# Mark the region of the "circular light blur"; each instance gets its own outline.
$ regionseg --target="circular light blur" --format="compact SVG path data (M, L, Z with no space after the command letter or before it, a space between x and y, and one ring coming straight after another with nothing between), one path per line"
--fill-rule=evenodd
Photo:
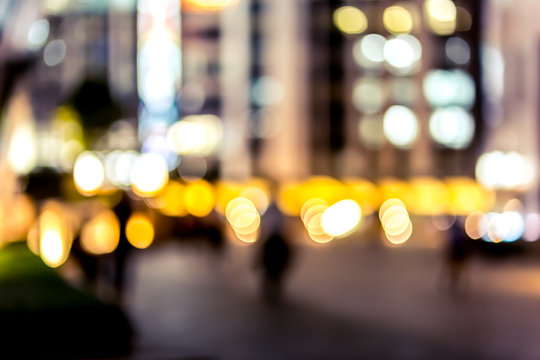
M380 111L386 100L386 95L381 81L375 78L364 77L366 78L359 79L355 84L352 94L352 102L356 109L361 112L367 114L373 114Z
M384 45L386 42L386 38L379 34L367 34L353 44L353 55L356 62L362 67L369 69L377 69L384 60Z
M445 52L447 57L454 63L458 65L463 65L467 64L470 60L471 53L470 48L466 41L464 39L457 37L451 37L446 41L445 46Z
M413 28L413 18L410 12L405 8L401 6L390 6L384 10L383 17L383 22L385 29L389 32L393 34L403 34L410 33Z
M254 84L252 88L252 97L254 102L260 106L270 106L278 104L284 97L284 91L283 86L280 81L276 78L268 76L264 76L257 79Z
M370 149L376 150L381 149L385 142L385 137L383 127L383 121L381 116L366 116L361 119L359 123L359 136L365 146Z
M485 226L482 225L485 215L482 211L472 211L467 217L465 221L465 230L468 236L472 239L479 239L485 235Z
M404 202L396 198L391 198L382 203L379 209L379 219L383 220L382 219L384 215L388 209L394 206L399 206L405 208Z
M133 165L130 178L133 191L138 195L144 197L153 196L163 189L167 183L169 178L169 173L167 164L165 160L161 155L154 153L146 153L139 156Z
M305 219L306 214L310 208L317 205L318 206L323 206L325 210L328 206L327 202L325 200L318 198L313 198L308 200L303 204L300 215L303 222L306 222Z
M43 46L49 35L50 28L49 23L46 19L38 19L30 26L27 39L28 47L31 50L37 50Z
M332 236L341 236L348 233L357 227L361 219L361 208L355 201L347 199L338 202L326 209L322 215L321 222L322 227L325 232L326 233Z
M467 108L471 108L475 101L475 84L470 74L462 70L432 70L425 76L423 83L424 94L429 104L433 107L443 107L455 105Z
M495 151L482 154L477 161L476 166L476 176L479 182L486 187L492 189L517 189L526 187L530 185L534 177L534 167L529 159L516 152L503 153L499 151Z
M240 196L249 199L255 206L259 214L263 215L266 211L270 203L270 199L268 194L263 189L256 187L252 187L250 186L241 191Z
M430 134L435 141L452 149L462 149L468 146L472 140L474 133L475 125L471 115L464 109L460 107L450 107L438 109L431 114L429 125Z
M119 186L129 186L131 183L131 174L133 166L140 154L135 151L132 150L120 153L114 162L114 168L111 172L109 179L112 184Z
M536 241L540 238L540 214L536 213L530 213L525 216L525 230L523 236L524 239L529 242Z
M87 196L95 193L103 185L105 178L105 169L100 159L92 152L84 152L76 158L73 173L73 177L76 187L80 193Z
M406 41L402 39L398 38L394 38L389 40L385 43L383 51L385 60L393 67L400 69L404 69L408 68L412 66L415 60L415 55L414 50L410 44Z
M178 175L185 180L192 180L199 179L203 178L207 171L208 165L207 167L207 162L205 158L195 157L183 157L178 167Z
M426 0L425 7L428 23L431 29L435 34L443 36L452 34L456 29L456 24L457 8L453 1L449 0Z
M409 220L406 228L401 234L397 235L390 235L389 233L385 233L386 237L391 244L396 245L400 245L404 243L409 240L409 239L412 234L413 228L412 224Z
M158 207L163 214L169 216L178 216L178 217L187 215L187 212L185 208L183 199L184 193L184 186L180 183L176 181L170 181L167 185L162 192L160 192L156 199L156 203L158 204Z
M140 213L134 213L128 220L125 231L126 231L126 236L130 244L135 247L139 249L144 249L148 247L153 242L154 236L154 228L152 223L148 217L144 214Z
M52 67L59 65L64 59L66 55L66 45L64 41L59 39L57 39L48 43L45 47L43 53L43 61L47 66Z
M110 253L114 251L118 245L120 234L120 224L114 212L110 210L104 210L89 221L82 229L80 238L81 246L86 252L96 255Z
M520 239L524 232L525 228L525 221L523 217L519 212L513 211L502 212L502 217L504 225L506 229L505 235L502 241L508 242L512 242Z
M393 105L385 112L383 120L383 130L386 137L393 145L399 148L409 148L415 141L418 135L418 122L414 113L407 107L399 105Z
M184 204L188 213L197 217L204 217L211 213L216 201L214 191L212 185L206 181L201 179L187 184L184 195Z
M355 7L351 6L344 6L335 10L333 14L333 21L335 25L338 29L344 33L349 34L359 34L365 31L368 26L368 22L366 17L364 13L359 9Z

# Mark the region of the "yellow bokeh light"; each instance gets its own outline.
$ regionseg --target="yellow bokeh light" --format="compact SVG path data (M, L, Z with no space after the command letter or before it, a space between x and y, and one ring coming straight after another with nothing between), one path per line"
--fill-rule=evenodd
M412 224L407 209L401 200L397 199L389 199L382 204L379 211L379 217L387 239L391 244L398 245L404 243L409 239L412 233Z
M237 238L244 242L250 243L256 241L261 221L259 213L252 201L246 198L240 197L231 200L228 204L226 210L226 217L230 224Z
M16 241L25 239L30 228L35 220L36 214L35 206L32 198L25 194L20 194L13 197L6 208L2 209L3 214L2 227L1 225L2 241Z
M336 203L325 210L322 215L321 222L322 227L325 233L332 236L342 236L350 232L356 228L360 222L362 214L360 206L354 201L349 199L345 199Z
M46 204L39 218L39 253L44 263L51 267L57 267L63 264L69 255L72 239L72 232L68 225L62 212L62 207L57 203L51 202Z
M305 218L306 214L312 207L317 206L322 206L323 212L328 206L327 202L322 199L316 198L315 198L307 200L302 207L300 215L303 222L306 222Z
M386 233L386 237L391 244L395 245L400 245L404 243L409 239L412 234L413 229L412 224L411 222L408 222L407 228L400 234L395 236L390 234Z
M89 196L96 194L103 184L105 179L105 169L100 159L92 152L83 152L76 159L73 171L73 177L76 188L82 195Z
M182 0L182 8L184 11L201 12L214 12L223 10L238 3L239 0Z
M380 207L379 212L379 218L382 220L385 213L388 209L394 206L397 206L405 208L404 202L396 198L386 200Z
M152 223L149 218L145 214L141 213L134 213L128 220L125 231L126 231L126 236L131 245L135 247L140 249L144 249L148 247L153 242L154 236L154 228Z
M120 224L114 212L110 210L104 210L91 219L82 229L80 240L82 248L87 252L96 255L110 253L114 251L118 245L120 234Z
M385 232L389 235L393 236L397 236L401 234L405 231L408 226L410 219L407 212L405 208L400 206L393 206L388 208L381 220L381 222Z
M393 34L407 34L411 32L413 28L413 18L410 12L405 8L401 6L390 6L384 10L383 17L383 24L387 31Z
M351 198L357 202L360 206L364 215L371 215L380 204L380 196L378 188L371 182L365 179L357 178L347 178L343 180L344 184L348 187L350 194Z
M495 203L496 197L494 191L486 189L481 186L473 179L465 177L454 177L445 179L448 187L451 206L453 207L453 212L457 215L461 215L465 216L474 210L489 211Z
M188 213L197 217L204 217L211 213L215 205L216 199L213 187L210 183L201 179L187 184L184 193L184 204L185 208Z
M445 183L440 180L430 177L415 177L410 180L410 194L408 207L413 214L426 216L433 215L440 215L448 212L449 210L450 197L448 188Z
M184 185L176 181L170 181L161 193L156 197L155 202L156 206L164 215L171 216L175 216L179 217L187 215L187 212L184 205L184 200L183 200L185 189Z
M425 11L428 23L431 29L435 34L443 36L453 34L456 30L457 20L457 9L455 3L450 0L426 0L425 5Z
M297 216L300 214L303 204L301 200L298 195L300 188L300 184L295 182L288 182L282 184L279 188L277 199L277 205L280 211L284 214L291 216Z
M368 22L367 18L363 12L359 9L355 7L351 6L344 6L335 10L333 14L333 21L335 25L338 29L344 33L349 34L359 34L365 31L368 26Z

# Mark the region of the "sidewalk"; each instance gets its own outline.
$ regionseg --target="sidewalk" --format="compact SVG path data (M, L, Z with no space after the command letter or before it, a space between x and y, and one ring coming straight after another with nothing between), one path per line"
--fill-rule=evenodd
M528 284L534 280L540 285L540 267L511 262L498 266L477 261L473 267L471 282L472 292L466 297L458 300L447 297L436 288L440 267L438 255L433 250L385 249L378 250L344 243L326 247L307 247L300 249L297 266L289 282L286 301L279 307L267 306L260 301L255 279L252 272L250 248L233 246L221 263L205 253L184 245L171 242L140 252L132 259L133 285L126 297L128 308L141 335L133 359L458 359L535 359L540 357L536 349L537 337L540 332L540 317L537 310L540 292L530 291Z

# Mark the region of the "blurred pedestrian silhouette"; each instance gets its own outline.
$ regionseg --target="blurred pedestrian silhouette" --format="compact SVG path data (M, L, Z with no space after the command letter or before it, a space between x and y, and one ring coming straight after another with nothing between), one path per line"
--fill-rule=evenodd
M443 284L446 283L447 289L452 295L456 296L462 294L464 285L463 282L464 274L466 271L468 261L470 257L470 250L468 244L468 237L465 231L463 221L457 219L448 231L448 239L444 254L445 276Z
M263 240L256 259L256 267L260 274L260 283L263 297L265 301L272 304L277 303L281 300L285 278L291 266L293 258L293 250L288 237L283 226L281 213L273 204L267 211L267 218L269 221L265 224L270 228L267 236L263 236Z
M132 213L132 209L130 199L126 192L122 190L122 195L120 201L114 206L113 210L119 220L120 234L119 243L116 249L112 254L112 267L111 282L117 299L121 301L125 288L125 276L128 253L131 248L126 235L126 225Z

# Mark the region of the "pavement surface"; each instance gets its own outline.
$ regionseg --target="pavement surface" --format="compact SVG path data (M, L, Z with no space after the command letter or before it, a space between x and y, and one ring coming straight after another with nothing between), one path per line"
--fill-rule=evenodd
M540 359L540 349L537 345L540 332L540 257L515 257L494 261L474 257L468 265L462 290L455 296L446 291L444 271L439 249L408 246L390 248L351 241L334 242L325 246L299 245L296 249L295 265L287 282L284 302L278 305L268 305L262 301L253 264L255 246L230 245L222 256L217 256L206 249L171 241L134 253L130 260L130 285L125 297L126 307L139 332L133 359L504 359Z

